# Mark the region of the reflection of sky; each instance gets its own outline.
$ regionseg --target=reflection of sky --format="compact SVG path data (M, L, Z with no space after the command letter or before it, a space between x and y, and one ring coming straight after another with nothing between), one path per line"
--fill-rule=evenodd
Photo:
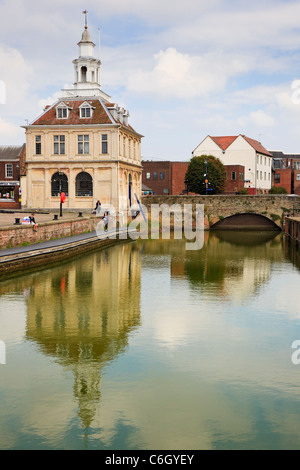
M130 333L126 350L102 369L100 390L101 394L94 419L85 436L77 415L77 406L73 396L74 377L71 370L60 365L50 356L43 355L34 343L24 342L24 330L27 323L24 296L6 295L1 298L0 324L5 340L9 342L9 361L5 368L0 367L0 393L5 406L0 411L0 448L27 448L31 447L54 448L150 449L273 448L300 447L300 368L291 364L291 343L300 337L300 311L299 272L291 264L275 262L246 263L249 286L241 276L242 295L238 302L230 294L230 288L239 286L237 279L227 274L222 285L226 287L222 295L216 295L216 285L202 284L197 287L184 277L171 277L172 255L142 255L141 294L141 326ZM253 290L259 278L262 284Z

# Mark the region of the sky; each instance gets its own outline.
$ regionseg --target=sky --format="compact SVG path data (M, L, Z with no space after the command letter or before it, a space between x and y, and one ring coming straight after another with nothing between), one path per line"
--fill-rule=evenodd
M112 0L108 3L101 0L38 0L0 0L0 145L19 145L25 143L25 131L22 127L40 115L45 105L54 103L63 87L72 85L74 76L72 60L78 57L78 46L84 27L83 10L88 9L88 24L92 39L96 44L96 56L100 48L102 90L111 96L113 101L130 111L130 123L142 136L142 159L189 161L194 149L209 135L215 136L243 134L260 141L268 150L280 150L287 153L300 153L300 1L272 0L209 0L163 0Z

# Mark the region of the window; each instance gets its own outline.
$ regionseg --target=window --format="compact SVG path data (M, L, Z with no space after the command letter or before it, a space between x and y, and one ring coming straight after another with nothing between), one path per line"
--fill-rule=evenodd
M160 172L160 180L164 180L165 178L165 173L164 172Z
M231 174L231 180L236 180L236 173L234 170Z
M108 152L108 135L106 134L102 134L102 154L107 154Z
M158 175L157 172L153 172L153 180L157 180Z
M75 193L77 197L89 197L93 196L93 181L91 175L85 172L82 172L77 175L75 185Z
M13 176L13 165L11 164L6 164L5 167L5 174L6 178L12 178Z
M274 181L276 183L280 183L280 174L276 173L275 172Z
M266 182L267 177L266 179L266 172L264 172L264 179Z
M83 82L87 82L87 68L86 66L82 66L81 69L81 81Z
M296 181L300 181L300 173L299 173L297 174L296 175Z
M80 117L83 118L90 118L92 115L92 110L90 106L86 105L80 108Z
M41 136L39 135L35 137L35 154L37 155L41 155Z
M165 193L163 194L169 194L169 189L164 188L163 192Z
M151 176L151 174L152 173L148 172L146 174L146 179L149 180L150 180Z
M58 197L62 191L63 192L68 196L68 180L67 176L63 173L57 172L52 176L51 181L51 196L54 197Z
M65 155L65 136L63 135L56 136L58 135L54 136L54 154L57 155Z
M58 119L64 119L68 118L68 108L66 107L60 107L56 108L56 115Z
M244 181L244 174L245 173L241 172L239 174L239 179L240 181Z
M88 155L89 153L89 135L78 135L78 154L80 155L84 155L82 154Z

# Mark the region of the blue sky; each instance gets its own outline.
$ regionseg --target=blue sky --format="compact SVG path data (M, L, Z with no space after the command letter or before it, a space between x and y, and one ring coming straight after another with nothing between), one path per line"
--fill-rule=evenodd
M184 2L176 0L135 0L103 2L96 0L54 0L50 2L31 0L0 0L0 81L6 85L6 99L4 104L0 102L0 145L20 144L25 141L24 130L20 127L38 116L46 104L53 102L63 87L73 83L73 59L78 56L78 45L84 26L83 10L88 9L89 29L98 51L98 27L101 35L101 87L112 99L130 111L130 123L143 136L142 155L144 159L188 160L194 148L208 135L236 135L241 133L258 140L269 150L300 153L300 1L264 0L248 2L241 0L188 0Z

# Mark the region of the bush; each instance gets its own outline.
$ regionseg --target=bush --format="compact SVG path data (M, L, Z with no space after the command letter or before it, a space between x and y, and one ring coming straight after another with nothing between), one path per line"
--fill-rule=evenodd
M249 195L247 188L241 188L238 192L239 195Z
M286 194L289 192L285 189L287 188L281 187L272 187L269 192L269 194Z

